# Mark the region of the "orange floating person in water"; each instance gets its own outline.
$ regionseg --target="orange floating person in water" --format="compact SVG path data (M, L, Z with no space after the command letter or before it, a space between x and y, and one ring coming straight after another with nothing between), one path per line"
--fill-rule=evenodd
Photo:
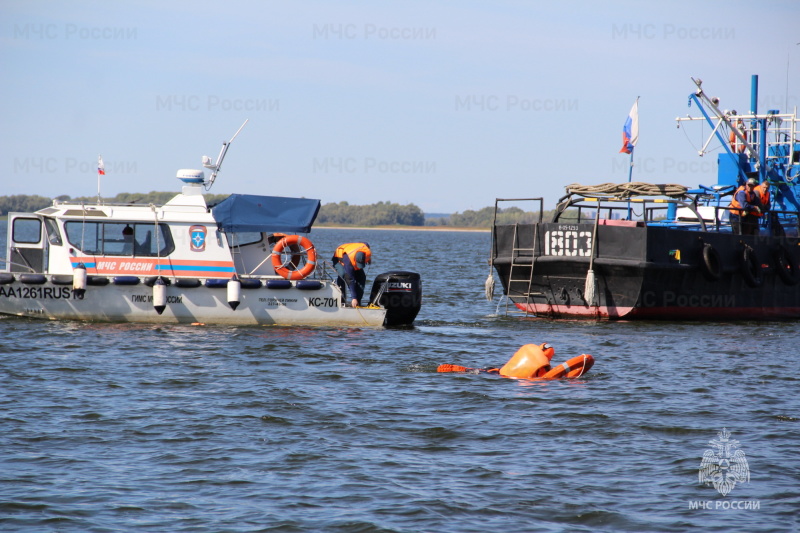
M553 347L546 343L540 345L528 344L521 347L502 368L474 369L458 365L444 364L437 367L437 372L459 372L478 373L483 372L497 374L506 377L528 379L551 379L580 377L594 365L594 358L588 354L582 354L554 367L549 364L555 352Z

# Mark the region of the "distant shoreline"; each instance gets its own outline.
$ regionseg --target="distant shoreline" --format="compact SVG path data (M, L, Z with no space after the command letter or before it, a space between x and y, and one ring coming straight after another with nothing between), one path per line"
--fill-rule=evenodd
M450 227L446 226L338 226L314 225L314 229L356 230L390 230L413 231L441 231L464 232L491 232L489 228ZM0 215L0 220L7 220L7 215Z
M450 227L444 226L357 226L337 226L315 225L314 229L356 230L390 230L413 231L441 231L464 232L490 232L491 230L487 228Z

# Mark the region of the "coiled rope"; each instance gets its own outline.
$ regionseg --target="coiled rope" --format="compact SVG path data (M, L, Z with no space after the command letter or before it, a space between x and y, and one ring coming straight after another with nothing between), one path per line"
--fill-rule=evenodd
M641 182L633 182L620 184L610 183L605 183L597 185L581 185L576 183L568 185L566 188L568 194L577 194L589 197L618 197L625 198L633 196L657 196L680 197L685 196L688 188L684 186L675 184L652 184Z

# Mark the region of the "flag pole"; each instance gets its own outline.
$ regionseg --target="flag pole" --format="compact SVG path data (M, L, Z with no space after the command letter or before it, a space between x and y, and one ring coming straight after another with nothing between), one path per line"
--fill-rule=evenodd
M633 155L634 153L635 147L631 147L630 155L628 183L630 184L632 181L632 173L634 165ZM631 204L628 200L627 209L627 220L631 220Z
M104 163L102 159L102 155L98 156L97 181L97 204L101 206L101 176L105 174L104 167Z
M634 161L633 156L635 149L635 142L638 141L638 123L637 123L637 127L636 138L631 146L630 153L629 170L628 183L630 184L632 181L632 173L634 165ZM632 210L630 201L628 201L627 216L627 220L631 220ZM640 97L638 95L635 103L637 118L637 122L638 122L638 101Z

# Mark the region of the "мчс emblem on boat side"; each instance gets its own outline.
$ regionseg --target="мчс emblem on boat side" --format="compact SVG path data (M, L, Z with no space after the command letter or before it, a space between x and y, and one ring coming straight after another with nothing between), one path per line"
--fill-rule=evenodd
M719 439L708 441L716 450L709 449L704 452L699 471L699 483L704 484L711 483L722 496L726 496L735 487L736 483L749 482L750 476L748 463L743 451L739 449L739 441L730 438L731 433L724 427L718 434Z
M206 236L207 231L205 226L199 225L192 225L189 231L190 233L190 247L191 251L200 252L204 251L205 248Z

